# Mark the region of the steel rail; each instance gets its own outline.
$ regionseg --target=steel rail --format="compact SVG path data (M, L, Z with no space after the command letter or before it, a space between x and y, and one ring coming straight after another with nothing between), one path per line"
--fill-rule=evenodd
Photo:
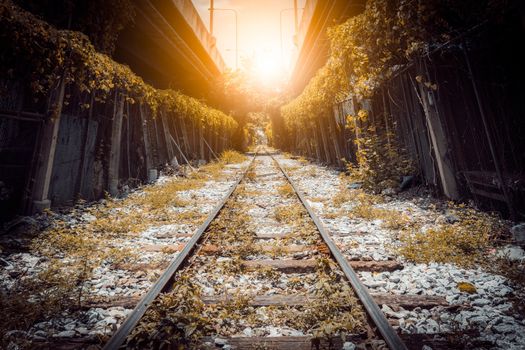
M298 187L276 159L272 155L268 153L277 165L290 184L317 227L324 241L330 249L332 255L339 264L370 317L391 350L407 350L406 346L397 333L391 326L383 313L366 288L362 283L356 273L347 261L339 249L330 237L326 229L319 218L311 208L304 196L300 191Z
M161 293L170 290L170 282L173 282L176 273L192 252L206 230L224 206L239 184L245 177L255 160L258 152L255 152L249 164L242 174L230 188L219 204L216 205L203 224L202 223L180 253L172 261L168 267L151 288L148 292L139 302L132 312L104 346L103 349L108 350L114 350L120 348L124 343L126 339L134 328L138 323L152 302Z

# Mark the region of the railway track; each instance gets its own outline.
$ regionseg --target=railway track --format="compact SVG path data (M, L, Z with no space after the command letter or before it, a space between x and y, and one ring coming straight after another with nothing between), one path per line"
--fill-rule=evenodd
M167 269L106 344L104 349L133 348L200 348L271 349L348 348L359 344L373 348L407 349L405 345L357 276L354 269L373 269L373 267L348 262L330 238L324 227L294 183L270 152L254 154L249 166Z

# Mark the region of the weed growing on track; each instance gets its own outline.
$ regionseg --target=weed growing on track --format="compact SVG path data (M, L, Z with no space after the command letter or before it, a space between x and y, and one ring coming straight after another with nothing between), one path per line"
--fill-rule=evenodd
M220 254L232 254L242 256L246 256L255 252L256 246L253 244L255 236L253 232L249 229L250 217L247 215L239 212L241 209L237 203L232 204L234 205L226 206L223 212L235 212L235 214L217 218L210 226L209 231L210 239L210 243L219 246L227 246L235 243L238 248L233 251L221 251Z
M328 253L320 238L316 228L302 205L298 204L278 206L274 212L275 218L282 225L290 226L294 233L282 239L277 239L271 242L257 243L251 217L245 214L251 202L242 200L247 194L245 185L241 185L207 230L203 239L204 244L216 247L208 252L200 250L185 270L180 272L190 281L206 290L206 294L227 296L223 302L213 305L196 304L192 301L193 295L189 295L190 305L182 306L175 301L171 304L153 306L176 310L172 313L161 310L151 314L156 317L146 319L139 337L132 341L143 347L155 346L151 339L150 331L161 328L154 341L168 337L166 344L174 348L178 346L191 346L194 337L215 334L222 336L237 335L248 327L260 332L269 326L280 327L292 327L319 338L329 337L361 329L364 323L364 315L346 279L335 272L336 266L335 262L325 257ZM299 241L303 244L319 245L321 250L312 249L314 257L319 259L318 272L291 276L269 266L248 268L243 265L244 260L268 256L275 258L288 254L286 246ZM312 298L306 305L294 306L281 305L254 307L250 302L255 294L264 294L270 291L282 290L283 294L297 294ZM293 196L290 186L282 186L276 190L283 196ZM197 322L194 310L198 310L201 323ZM194 295L200 295L200 288L196 288ZM179 293L177 285L175 290L167 294ZM248 281L252 279L258 285L253 285ZM190 329L187 337L184 331ZM248 174L255 172L251 168Z
M369 195L363 192L359 192L356 197L357 203L352 209L349 216L356 218L363 218L369 220L373 220L378 219L382 220L382 227L394 230L404 229L411 225L411 220L407 215L395 210L385 209L374 206L379 203L380 199L375 196Z
M318 266L316 271L317 275L315 286L310 302L302 307L300 311L290 321L292 326L311 334L318 339L325 338L329 340L331 337L349 332L355 333L361 331L366 323L365 314L347 280L335 273L337 268L335 263L330 259L320 257Z
M173 220L176 216L171 210L174 208L179 208L187 206L189 202L180 198L178 193L184 191L200 189L205 184L204 180L209 178L210 174L206 172L208 168L204 167L204 178L175 178L160 185L150 185L145 187L142 191L134 193L122 200L108 198L103 204L87 210L92 215L97 219L78 228L86 233L87 231L103 237L123 237L123 235L133 235L138 233L151 226L159 225L159 223L165 222ZM209 165L212 168L216 165Z
M288 174L292 174L302 168L301 166L291 165L284 165L283 168Z
M239 196L247 198L248 197L252 197L259 196L263 194L263 192L258 190L252 189L247 189L245 184L240 184L238 188L238 194Z
M310 163L307 159L301 156L302 157L300 157L296 160L302 165L306 165Z
M345 203L350 203L352 207L349 212L349 216L356 219L364 219L368 221L381 220L383 228L392 230L398 239L399 244L395 250L406 259L418 263L427 263L431 262L446 263L453 263L463 266L470 267L480 262L488 249L493 245L493 239L499 237L505 229L505 224L496 216L460 205L448 203L447 215L456 218L455 222L450 223L440 218L439 212L433 208L429 210L424 220L413 218L398 210L380 208L384 198L376 195L369 194L361 190L350 190L342 186L339 192L334 199L335 205L340 206ZM423 225L430 221L430 225Z
M274 213L275 219L279 222L292 222L301 219L306 212L302 206L298 204L291 204L293 205L279 206L275 208Z
M75 290L68 278L69 276L62 274L54 274L55 269L51 267L44 272L31 279L19 279L11 287L9 291L2 291L0 295L0 307L2 311L2 318L0 321L0 333L2 336L0 339L0 348L7 349L10 343L17 344L17 348L31 348L30 342L23 339L18 332L9 337L9 330L16 330L27 329L40 320L52 317L59 313L71 305L70 301L75 299Z
M171 214L172 220L175 222L183 222L196 225L201 222L203 221L206 216L207 215L197 210L188 210L182 212Z
M295 288L303 286L303 279L299 277L292 277L290 278L289 278L287 283L288 287L293 288Z
M175 283L173 290L162 296L160 300L154 303L128 341L127 348L158 348L162 345L172 348L192 348L196 341L204 335L219 331L223 334L233 333L237 330L232 323L237 323L240 319L248 317L253 310L249 305L249 297L239 292L235 294L228 293L228 300L216 305L205 306L201 299L201 289L188 270L179 272L183 276L180 282ZM196 256L190 266L206 267L205 271L224 278L244 272L242 261L246 256L257 253L258 246L254 244L254 233L249 229L250 217L242 212L244 208L236 199L245 195L243 185L236 190L231 199L210 226L205 234L208 244L218 247L235 246L235 249L211 252L227 258L208 266L210 254L200 254Z
M274 242L273 244L269 244L269 250L265 253L273 259L275 259L282 256L287 254L289 252L288 251L287 247L278 242Z
M458 218L456 222L436 225L425 230L408 230L401 233L399 238L400 242L399 253L409 260L420 263L436 262L445 263L453 263L463 266L471 267L483 261L487 250L491 245L491 238L499 234L504 228L504 224L495 216L472 209L456 206L448 211Z
M10 329L27 329L40 320L51 318L65 310L79 309L82 305L83 298L86 291L86 283L92 276L93 269L100 265L102 261L108 261L114 264L129 262L137 257L128 250L114 248L100 249L102 244L101 240L91 235L84 235L76 234L67 222L57 220L52 228L32 242L30 249L39 253L40 261L34 268L40 269L38 273L30 278L19 278L9 290L2 290L0 302L4 317L0 321L0 330L3 335ZM0 339L0 345L9 338Z
M226 150L221 153L219 159L222 163L226 164L241 163L247 160L246 156L236 151L232 150Z
M251 217L243 212L247 209L236 198L246 197L245 186L241 184L236 190L232 198L225 206L219 215L212 223L208 229L208 233L211 243L219 247L229 246L235 243L235 249L228 251L220 251L220 255L228 255L234 258L242 258L259 253L258 246L254 244L255 238L255 234L250 227Z
M193 283L186 276L181 276L174 285L172 291L161 295L154 301L152 306L147 310L140 323L133 331L127 339L126 348L131 349L155 349L168 348L179 349L192 348L206 331L211 331L212 319L206 315L206 308L201 298L201 290L199 286Z
M222 261L217 263L217 266L224 275L233 274L239 274L244 272L244 267L242 264L242 260L243 260L240 256L236 255L237 256L234 256L229 260Z
M315 169L315 167L311 167L309 168L308 168L307 172L308 176L312 177L313 178L319 175L318 174L316 167Z
M292 187L289 183L285 183L284 185L280 186L277 188L279 195L280 195L287 198L294 198L292 197L296 194L295 193Z
M231 153L225 162L208 164L200 168L199 176L178 177L160 184L147 186L123 199L115 199L107 198L101 203L85 208L71 210L64 215L47 212L47 220L50 224L48 228L38 234L30 246L30 252L41 259L35 267L41 271L26 278L20 275L9 289L0 291L0 307L3 311L4 316L0 322L0 333L5 334L12 329L27 330L36 322L50 319L67 310L74 312L81 306L86 294L86 282L91 279L93 270L104 262L110 263L113 269L128 269L137 268L136 262L139 256L137 249L117 248L120 243L136 235L148 227L173 222L201 221L205 215L195 210L186 210L173 213L172 208L179 208L189 204L178 196L178 192L198 189L204 185L207 180L218 177L226 162L244 161L245 158L234 157ZM163 256L149 265L155 269L163 266L165 259L171 252L165 251ZM13 340L9 337L2 337L0 341L0 347L7 346L6 342ZM16 344L23 345L23 339L16 338Z
M339 208L344 204L353 200L354 199L354 195L347 189L345 185L341 185L338 192L337 193L332 199L332 203L335 207Z
M257 176L257 175L253 170L249 170L246 174L245 178L249 181L254 182Z
M525 290L525 261L520 261L512 260L505 258L500 258L490 264L487 268L495 273L503 273L503 275L518 285L521 286L522 290ZM525 299L521 299L517 301L520 306L521 310L521 314L525 316Z
M276 282L280 280L280 277L282 277L282 273L281 273L275 269L269 266L262 266L256 268L255 271L256 276L261 279L265 279Z

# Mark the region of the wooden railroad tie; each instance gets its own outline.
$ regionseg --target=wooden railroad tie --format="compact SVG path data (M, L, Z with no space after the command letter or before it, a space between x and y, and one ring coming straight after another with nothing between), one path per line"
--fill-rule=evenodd
M412 295L401 295L385 293L375 293L371 295L379 305L387 305L393 308L402 307L403 309L410 310L419 307L424 309L428 309L439 306L446 308L453 308L457 305L450 305L444 297L438 296ZM280 295L262 295L256 296L249 301L250 306L260 306L283 305L290 306L305 305L315 298L304 295ZM129 308L134 307L140 299L140 296L133 296L129 297L114 297L96 301L87 301L84 305L83 309L96 308L120 307ZM205 304L217 304L226 302L235 298L230 295L216 295L212 296L203 296L202 299Z
M280 336L278 337L241 337L225 338L228 344L237 350L251 350L259 346L265 349L295 350L312 349L316 349L316 345L321 349L326 349L330 348L337 349L341 349L344 343L340 336L335 336L330 339L315 339L310 336ZM457 343L453 340L466 334L474 338L479 332L465 331L462 332L427 334L400 334L400 336L409 350L420 350L424 345L428 346L434 350L449 350L457 347ZM350 334L346 336L345 341L350 341L355 344L366 345L366 348L378 348L377 340L368 340L364 335L358 334ZM202 344L207 342L213 344L215 340L210 337L206 337L201 340ZM480 347L485 347L491 343L481 341L474 342Z
M228 344L235 347L236 350L253 350L258 345L265 349L298 350L311 349L316 340L309 336L281 336L279 337L245 337L225 338ZM465 331L453 333L419 334L401 334L400 336L410 350L419 350L425 345L430 347L434 350L448 350L456 347L458 343L454 343L454 339L467 335L473 338L479 334L479 332ZM59 349L62 350L80 349L101 344L99 338L91 336L84 337L45 340L45 348ZM329 344L334 348L341 348L343 344L341 337L334 337L329 341L325 339L318 340L319 348L322 349L328 348ZM347 336L345 341L351 341L356 344L364 344L366 341L362 335L356 334ZM200 340L202 345L207 344L214 344L214 339L211 337L206 337ZM474 342L481 347L489 347L491 344L481 341ZM34 340L35 346L44 341ZM217 348L213 345L212 350Z
M243 266L249 269L254 269L259 268L270 267L283 272L293 273L300 272L314 272L317 266L317 259L311 259L298 260L290 259L278 259L274 260L270 259L264 260L246 260L242 262ZM402 264L396 261L349 261L350 266L357 271L364 271L379 272L399 270L403 268Z
M379 305L387 305L393 307L402 307L403 309L410 310L418 307L428 309L438 306L448 307L449 304L444 297L438 296L408 295L400 295L385 293L370 294ZM249 304L256 307L267 306L298 306L307 305L317 298L306 295L282 295L276 294L274 295L258 295L249 300ZM219 304L235 300L235 297L230 295L216 295L212 296L202 296L203 303L210 305L215 304Z

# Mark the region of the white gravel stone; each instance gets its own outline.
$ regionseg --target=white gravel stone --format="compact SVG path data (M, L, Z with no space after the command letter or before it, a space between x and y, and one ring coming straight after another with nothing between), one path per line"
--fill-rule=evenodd
M358 273L364 284L374 292L384 292L398 294L417 294L442 296L452 305L468 305L468 308L461 307L452 313L439 306L430 310L418 308L411 311L394 312L390 307L382 307L386 315L399 321L399 327L403 333L449 332L477 327L481 333L479 340L492 342L494 349L525 349L525 321L519 317L509 316L512 306L511 296L523 292L515 289L504 277L477 269L463 269L451 264L416 264L404 262L404 270L374 274L367 272ZM327 227L334 241L348 259L371 259L375 260L400 259L390 248L396 246L395 236L391 231L381 228L381 223L376 220L371 221L351 219L346 215L326 217L326 213L330 210L330 201L336 195L341 184L341 180L337 171L313 164L302 165L298 161L287 159L285 164L298 169L291 172L291 176L297 183L307 199L321 196L326 199L322 211L313 208ZM430 229L438 223L450 224L458 220L453 212L447 212L437 215L425 199L405 200L391 195L379 207L386 209L401 211L410 217L416 217L427 223L422 231ZM521 247L507 246L497 252L498 256L506 257L518 261L525 261L525 253ZM467 282L476 286L476 294L461 293L457 287L459 282ZM355 204L352 199L342 205L341 210L351 211ZM308 175L313 172L317 175L314 178ZM488 331L486 327L492 327L493 331Z
M76 332L73 330L66 330L68 331L63 331L56 334L56 337L65 338L71 338L75 336Z
M500 257L507 258L510 260L517 261L524 261L525 259L525 251L523 248L516 246L507 246L497 251L496 255Z
M243 330L243 334L248 337L251 337L253 335L253 331L251 327L248 327Z
M76 334L84 336L97 336L109 334L121 324L131 310L120 308L109 308L109 310L93 309L78 314L72 311L44 322L36 323L31 329L31 335L38 331L37 337L51 336L72 337ZM93 270L92 278L85 283L83 299L118 298L142 295L148 291L161 270L138 271L131 274L130 271L116 269L112 262L106 261ZM137 252L138 259L137 263L147 265L172 260L177 254L166 254L160 251L150 252L142 251L141 247L148 245L166 246L180 244L188 241L190 237L181 237L181 234L188 235L194 232L197 227L194 223L174 222L164 225L149 227L137 235L124 238L116 237L114 241L108 241L109 245ZM249 162L232 166L228 165L223 171L224 177L208 181L203 187L181 192L181 196L188 199L189 204L185 207L171 208L171 212L182 213L196 210L207 215L227 192L235 179ZM27 253L18 253L2 257L0 264L0 288L8 290L15 284L17 276L23 275L28 279L38 275L47 265L47 259ZM84 225L98 219L91 212L78 210L70 214L55 214L71 225ZM131 213L143 209L137 207L129 208L116 206L111 212L118 213ZM174 177L161 176L155 186L179 179ZM143 197L145 193L142 188L130 190L129 196ZM97 205L105 205L107 201L102 199Z
M345 342L342 349L345 350L354 350L356 349L356 345L354 343L350 342Z
M216 345L223 346L227 344L227 339L225 339L217 337L217 338L214 339L214 342Z

